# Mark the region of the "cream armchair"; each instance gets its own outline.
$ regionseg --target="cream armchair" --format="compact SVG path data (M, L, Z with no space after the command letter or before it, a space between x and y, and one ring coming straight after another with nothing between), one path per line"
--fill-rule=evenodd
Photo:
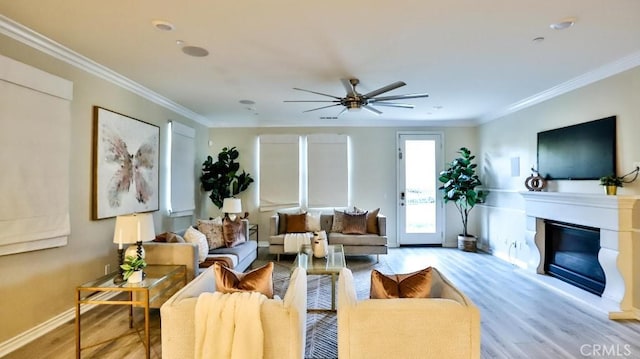
M431 298L425 299L372 299L358 300L351 271L344 268L339 276L338 303L338 355L340 359L373 358L480 358L480 317L478 308L434 268L432 275Z
M264 335L264 358L293 358L298 359L304 357L306 332L306 311L307 289L306 272L300 268L296 268L290 278L289 286L283 299L269 299L264 301L261 308L261 318ZM162 357L166 359L180 359L193 358L195 349L195 307L199 293L216 291L215 277L213 267L210 267L170 298L161 308L161 323Z

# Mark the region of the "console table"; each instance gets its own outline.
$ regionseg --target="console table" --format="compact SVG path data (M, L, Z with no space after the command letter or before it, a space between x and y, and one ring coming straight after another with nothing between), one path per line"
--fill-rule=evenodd
M115 272L76 287L76 317L75 321L76 343L76 358L80 359L82 350L81 343L81 304L106 305L129 305L129 328L133 328L133 307L142 307L144 311L144 325L145 337L144 342L146 353L146 358L150 359L149 307L158 307L172 295L187 284L186 265L148 265L145 269L146 278L141 282L132 284L126 282L114 283L114 278L119 274ZM128 293L128 300L112 300L95 298L95 294L108 292L117 293Z

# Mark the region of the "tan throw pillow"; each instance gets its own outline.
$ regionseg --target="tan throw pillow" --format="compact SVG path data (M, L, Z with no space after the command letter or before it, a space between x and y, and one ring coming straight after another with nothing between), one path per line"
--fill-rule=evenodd
M339 211L334 209L333 221L332 223L331 232L333 232L342 233L343 229L343 225L344 211Z
M310 212L306 214L306 223L305 221L306 232L317 232L321 230L321 213L319 212L314 212L312 213Z
M196 244L198 245L199 263L203 262L206 258L209 251L207 239L205 235L194 228L190 226L186 231L184 237L185 241Z
M242 243L246 242L245 234L242 229L242 219L238 215L233 221L228 217L224 217L222 226L223 232L224 244L228 249Z
M169 232L168 234L167 232L166 241L168 243L185 243L185 241L183 237L175 233Z
M414 272L405 274L398 274L386 275L381 273L374 269L371 274L371 278L370 299L376 299L405 298L429 298L431 289L431 280L432 274L431 267Z
M225 246L225 241L223 237L223 225L221 217L214 218L216 219L208 220L198 219L196 223L197 229L201 232L205 234L210 250L213 249L220 248Z
M302 233L306 232L306 212L301 214L287 214L286 217L287 226L286 229L286 233Z
M246 273L238 272L216 263L213 264L217 290L218 292L227 293L246 291L256 291L261 293L269 298L273 298L273 271L274 265L272 261L265 265L255 269Z
M367 222L367 233L375 234L379 234L378 220L377 217L379 213L380 209L381 208L377 208L377 209L370 211L368 211L366 220ZM364 213L367 212L357 207L354 207L354 212L359 213Z
M343 228L342 233L347 234L366 234L367 232L366 220L367 212L355 214L349 213L344 213L343 220Z

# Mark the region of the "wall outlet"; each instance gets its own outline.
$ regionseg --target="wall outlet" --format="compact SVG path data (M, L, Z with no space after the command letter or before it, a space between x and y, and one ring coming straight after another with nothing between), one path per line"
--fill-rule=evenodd
M105 272L104 274L106 275L110 273L111 272L110 268L110 264L106 264L104 268Z

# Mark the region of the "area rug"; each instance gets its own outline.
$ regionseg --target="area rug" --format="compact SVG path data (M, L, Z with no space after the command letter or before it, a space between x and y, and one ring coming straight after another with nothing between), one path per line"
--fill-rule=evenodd
M324 359L337 358L337 313L307 313L305 358L320 358ZM353 272L358 300L368 298L370 286L370 273L374 268L384 273L391 273L385 261L384 256L380 256L380 260L376 263L376 256L357 256L355 257L347 257L347 267ZM323 276L309 275L307 281L308 291L307 308L331 308L331 276ZM287 289L290 272L294 257L281 256L281 260L274 265L274 293L283 297Z

